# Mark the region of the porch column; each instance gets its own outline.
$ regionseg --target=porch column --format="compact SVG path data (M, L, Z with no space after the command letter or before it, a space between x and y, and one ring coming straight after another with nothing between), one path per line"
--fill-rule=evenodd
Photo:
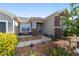
M32 28L32 35L35 36L36 36L36 29L34 28Z
M34 21L33 20L31 25L32 27L32 35L35 36L36 36L37 32L36 31L36 22Z

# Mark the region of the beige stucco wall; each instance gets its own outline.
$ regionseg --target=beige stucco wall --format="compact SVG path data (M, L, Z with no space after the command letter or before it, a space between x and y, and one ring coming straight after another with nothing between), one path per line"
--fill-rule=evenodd
M7 20L8 22L8 32L11 33L13 32L13 22L12 18L7 15L0 12L0 20Z
M52 16L53 17L45 18L45 20L46 20L43 27L43 32L49 34L49 35L52 34L54 35L54 17Z

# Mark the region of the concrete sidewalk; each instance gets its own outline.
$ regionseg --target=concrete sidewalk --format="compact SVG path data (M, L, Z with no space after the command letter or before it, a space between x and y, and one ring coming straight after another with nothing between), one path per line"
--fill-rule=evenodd
M52 40L51 39L47 37L43 36L42 35L42 39L32 40L23 42L19 42L16 47L22 47L27 46L32 44L36 44L48 41Z

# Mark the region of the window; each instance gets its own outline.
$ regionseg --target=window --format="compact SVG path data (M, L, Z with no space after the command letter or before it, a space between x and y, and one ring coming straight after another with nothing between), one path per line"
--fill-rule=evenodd
M4 20L0 20L0 32L4 32L8 33L8 21Z
M23 32L27 32L31 31L31 25L29 24L24 23L20 25L21 27L21 31Z

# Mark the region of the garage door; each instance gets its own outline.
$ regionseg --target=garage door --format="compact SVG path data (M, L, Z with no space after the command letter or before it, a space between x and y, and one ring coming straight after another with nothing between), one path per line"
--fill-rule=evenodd
M6 22L0 22L0 32L1 32L5 33L6 31Z

